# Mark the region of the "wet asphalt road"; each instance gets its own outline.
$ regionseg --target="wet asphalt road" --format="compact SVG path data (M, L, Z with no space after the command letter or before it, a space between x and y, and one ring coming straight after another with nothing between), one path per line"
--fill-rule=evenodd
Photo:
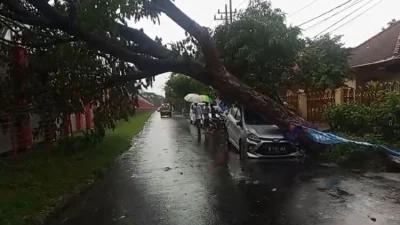
M157 225L248 225L284 225L309 225L313 224L330 225L359 225L375 224L400 225L400 177L394 174L358 174L342 171L338 168L326 166L312 166L296 163L273 163L257 160L250 160L244 163L239 161L235 153L226 151L223 135L214 134L202 135L199 139L195 128L184 117L162 118L156 112L150 119L141 134L134 138L132 149L121 156L102 182L97 185L59 216L53 219L49 224L84 225L98 224L107 225Z

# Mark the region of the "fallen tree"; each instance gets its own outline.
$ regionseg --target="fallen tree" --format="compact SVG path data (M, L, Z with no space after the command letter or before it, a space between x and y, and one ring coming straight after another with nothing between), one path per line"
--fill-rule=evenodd
M276 125L285 130L293 123L308 126L312 125L269 97L257 92L240 81L225 68L220 58L219 53L213 41L207 28L202 27L183 12L170 0L142 0L96 1L74 0L61 1L55 0L52 4L45 0L3 0L1 4L0 15L4 17L30 27L38 27L45 31L61 31L63 39L67 37L84 42L94 51L118 58L120 60L133 64L136 69L129 74L123 76L119 74L108 77L108 85L148 78L167 72L182 73L218 90L225 96L259 112L274 121ZM161 13L165 14L188 33L194 42L198 45L203 57L201 61L194 59L183 51L178 52L170 49L160 43L160 41L149 38L143 31L128 26L125 18L138 20L143 17L147 17L157 20ZM95 19L92 15L98 15Z

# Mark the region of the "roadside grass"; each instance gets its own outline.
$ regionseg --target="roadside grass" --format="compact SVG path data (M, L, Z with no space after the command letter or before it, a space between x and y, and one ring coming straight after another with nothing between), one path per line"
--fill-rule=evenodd
M386 154L382 149L370 146L365 146L359 145L352 143L345 143L341 144L333 145L323 150L319 155L319 159L324 161L333 162L337 164L347 168L368 170L373 171L385 171L389 169L391 164ZM367 142L380 145L397 148L400 143L396 142L390 143L379 138L373 135L366 135L361 137L351 134L341 133L337 133L339 136L353 140L358 141Z
M17 160L12 158L0 159L0 225L33 225L42 223L48 215L60 208L68 201L69 197L75 196L88 188L105 173L106 170L112 165L115 158L124 151L128 150L131 144L131 138L139 132L152 113L148 111L146 112L139 112L127 121L119 122L115 130L107 130L105 139L98 146L90 145L86 145L73 152L60 151L57 147L51 156L44 152L43 148L39 146L19 156Z

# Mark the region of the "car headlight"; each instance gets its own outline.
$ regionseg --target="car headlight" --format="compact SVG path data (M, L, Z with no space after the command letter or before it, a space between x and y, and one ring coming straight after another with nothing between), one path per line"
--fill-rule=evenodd
M250 141L259 142L262 140L257 136L255 134L249 133L247 136L247 137Z

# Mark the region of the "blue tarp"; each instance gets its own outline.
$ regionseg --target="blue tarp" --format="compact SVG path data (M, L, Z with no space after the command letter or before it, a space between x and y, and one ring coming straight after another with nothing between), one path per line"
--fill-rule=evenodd
M304 131L309 138L317 143L325 145L330 145L342 143L352 143L360 145L369 146L373 147L380 148L385 151L391 156L392 160L396 162L396 163L400 163L400 151L395 149L391 149L387 147L382 145L372 144L372 143L356 141L343 138L333 134L324 132L314 129L302 126L296 125L297 126L292 126L291 130L287 133L286 137L290 140L294 141L297 137L300 131Z
M229 109L229 106L224 103L221 101L217 103L217 107L218 105L220 107L222 111L225 111Z

